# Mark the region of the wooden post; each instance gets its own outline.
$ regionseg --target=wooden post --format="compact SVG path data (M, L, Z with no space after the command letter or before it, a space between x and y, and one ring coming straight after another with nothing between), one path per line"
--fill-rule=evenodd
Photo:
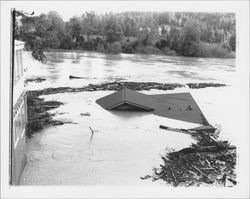
M91 136L90 141L90 145L91 143L93 138L94 132L90 126L89 127L92 133Z

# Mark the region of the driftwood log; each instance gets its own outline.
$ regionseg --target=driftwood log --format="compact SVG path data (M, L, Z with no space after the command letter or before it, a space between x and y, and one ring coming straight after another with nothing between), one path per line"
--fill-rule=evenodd
M185 148L177 152L172 152L180 155L181 154L197 153L201 153L208 152L206 153L213 152L220 152L224 150L233 150L237 148L234 146L228 146L226 147L222 145L218 145L216 146L207 146L194 148L192 147Z
M87 79L89 78L77 76L70 75L69 78L70 79Z

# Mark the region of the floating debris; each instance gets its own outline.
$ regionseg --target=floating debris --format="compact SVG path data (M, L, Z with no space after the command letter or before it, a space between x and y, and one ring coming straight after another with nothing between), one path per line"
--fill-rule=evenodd
M84 113L80 113L81 116L90 116L92 115L88 112Z
M147 175L143 177L139 177L143 180L150 178L152 177L149 175Z
M97 84L90 84L87 86L75 88L70 87L66 87L48 88L42 90L36 91L41 95L45 95L61 93L70 92L75 92L94 91L103 91L107 90L118 91L124 88L127 88L136 91L149 90L153 89L164 90L173 90L176 88L185 87L185 85L176 83L167 83L147 82L122 82L117 81L113 82L109 82ZM209 83L201 83L197 84L189 83L191 84L186 84L191 88L201 88L210 87L227 86L223 84Z
M194 89L204 88L209 87L222 87L227 86L225 84L213 83L188 83L187 86L188 84L189 88Z
M25 81L25 85L26 84L30 82L34 82L39 83L47 80L45 79L47 78L41 77L35 77L31 78L27 78Z
M160 179L171 185L176 186L198 186L205 183L213 185L230 186L237 185L235 169L236 163L236 147L230 144L226 141L219 141L212 137L208 134L198 134L194 136L197 141L197 144L192 144L192 146L175 152L170 152L163 156L162 157L164 164L160 165L160 168L154 168L154 172L151 177L153 181Z
M90 78L77 76L70 75L69 78L70 79L88 79Z
M56 114L52 114L47 111L57 108L63 104L63 103L56 101L44 101L44 99L40 98L39 92L33 91L28 91L27 94L27 104L28 108L27 109L28 113L27 132L27 137L31 137L34 133L38 132L44 128L45 127L64 124L64 122L59 120L54 120L52 117Z

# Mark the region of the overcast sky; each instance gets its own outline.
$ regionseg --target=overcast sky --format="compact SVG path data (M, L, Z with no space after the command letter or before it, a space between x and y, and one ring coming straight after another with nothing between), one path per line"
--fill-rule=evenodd
M47 14L51 10L57 11L65 21L72 17L76 15L80 15L86 11L93 11L97 13L97 14L111 12L137 11L153 11L157 12L168 11L182 11L217 12L232 12L234 8L233 1L231 6L227 4L226 6L224 1L220 2L212 1L192 1L194 2L186 1L125 1L65 1L28 1L24 2L16 1L11 3L16 9L23 10L30 12L34 11L36 15L43 13Z

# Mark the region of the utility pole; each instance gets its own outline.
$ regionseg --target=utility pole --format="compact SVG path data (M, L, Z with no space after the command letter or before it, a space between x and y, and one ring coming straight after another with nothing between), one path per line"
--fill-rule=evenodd
M10 76L10 94L9 98L10 106L9 111L10 111L9 115L10 117L9 121L10 121L9 127L10 131L9 140L10 140L9 145L10 160L9 161L10 165L9 172L10 179L9 180L10 185L14 184L13 183L12 178L13 174L13 168L12 170L13 165L12 164L13 146L13 101L14 83L14 62L15 54L14 56L15 50L15 38L16 20L16 12L15 8L11 10L11 50L11 55Z
M9 108L9 158L9 184L12 185L16 185L14 169L16 169L17 165L15 164L16 165L13 164L14 152L14 139L15 141L14 132L14 117L13 119L14 113L13 114L14 109L14 103L15 105L14 96L14 87L16 83L14 80L15 78L15 66L15 60L16 56L15 54L18 49L14 49L16 48L15 37L17 28L18 30L18 26L16 23L16 16L29 16L34 14L34 11L30 14L27 13L22 11L17 11L14 7L11 11L10 38L11 49L10 52L10 79L9 86L10 84L9 91L10 91L9 98L9 103L10 101Z

